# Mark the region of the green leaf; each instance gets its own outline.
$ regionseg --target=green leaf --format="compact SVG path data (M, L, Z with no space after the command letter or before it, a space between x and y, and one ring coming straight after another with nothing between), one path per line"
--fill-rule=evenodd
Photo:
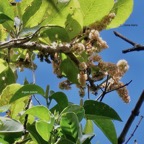
M41 5L42 5L42 0L33 0L31 4L27 7L25 13L23 15L22 19L24 27L28 27L32 26L30 27L34 26L38 25L38 24L37 20L40 20L39 19L38 17L37 19L36 21L36 17L38 10L39 10ZM41 15L40 12L39 15Z
M49 143L45 141L39 134L36 129L35 124L34 122L32 125L29 125L28 124L27 129L30 133L30 135L35 142L39 144L47 144Z
M16 79L14 74L11 68L9 67L8 67L0 73L0 86L1 84L0 90L0 94L2 91L6 86L16 82Z
M12 84L10 85L9 85L3 90L1 95L0 96L0 106L8 105L10 100L14 94L21 86L20 84Z
M58 104L57 107L58 108L57 111L61 112L62 110L68 106L68 100L66 95L62 92L57 92L55 93L50 96L50 100L54 99L57 103Z
M26 111L24 114L24 115L27 114L33 115L35 117L39 118L40 120L47 121L47 122L51 120L51 112L44 106L35 106L27 110Z
M66 28L67 31L69 35L70 39L71 39L75 36L82 30L83 24L82 14L80 10L80 6L78 1L76 0L69 0L71 1L61 3L61 2L54 1L55 9L51 2L52 1L47 1L49 5L49 9L46 14L46 18L42 23L42 25L55 24L63 27Z
M13 20L2 12L0 12L0 24L4 23L5 22L11 20L9 21L13 21Z
M68 112L72 112L76 114L79 120L79 123L84 117L85 113L84 108L78 105L71 104L73 105L70 105L63 110L61 114L63 114Z
M94 133L93 124L92 120L86 120L85 128L84 129L84 133L86 134L90 134Z
M7 37L7 33L5 28L0 24L0 41L4 41ZM2 52L2 51L1 50L1 52Z
M55 27L53 26L54 27L49 27L48 29L43 32L41 32L43 33L39 36L45 39L47 36L51 42L56 41L69 42L70 40L69 36L67 32L64 28L56 26Z
M10 101L10 103L11 103L23 97L35 94L39 94L44 95L44 90L40 87L38 85L32 84L29 84L22 86L19 90L18 89L12 97Z
M94 122L102 131L105 135L110 141L112 144L117 144L118 142L116 131L114 125L112 121L108 119L104 119L98 118L94 120Z
M44 121L39 120L41 121L37 121L36 124L36 129L37 131L40 135L45 141L49 141L51 134L54 124L54 119L53 122L49 123Z
M97 21L100 21L103 17L109 13L112 8L114 4L114 0L86 0L88 1L84 0L79 0L83 16L84 22L84 26L87 26Z
M15 133L23 132L24 129L22 124L12 119L4 117L0 117L0 134Z
M82 135L81 139L80 137L80 142L83 144L91 144L90 141L94 138L95 134L84 134L86 135Z
M76 142L77 139L79 134L79 130L80 130L78 118L75 113L71 112L68 112L61 115L61 117L60 126L62 130L62 131L66 136L68 139L74 141L72 142Z
M115 4L112 10L112 13L113 11L116 15L116 16L108 26L107 28L115 28L123 24L129 17L132 12L133 8L133 0L118 0Z
M76 144L68 139L60 137L61 138L58 140L59 141L54 144Z
M78 81L77 76L79 72L79 70L76 64L68 57L64 54L62 54L62 60L63 60L60 66L60 68L63 73L68 79L70 81L73 83L79 84L78 83Z
M8 0L2 1L4 0L0 0L0 12L1 12L11 19L14 20L14 13L13 9ZM14 28L13 25L14 24L13 21L5 21L7 22L3 23L3 26L8 30L12 30Z
M0 73L5 70L8 66L6 61L2 59L0 59Z
M121 121L121 119L114 109L113 109L109 106L101 102L99 102L92 100L86 100L84 103L85 115L87 119L94 120L98 118L102 118L100 119L104 118L107 119L111 119Z
M0 137L0 143L3 144L10 144L8 142L4 140L5 139Z

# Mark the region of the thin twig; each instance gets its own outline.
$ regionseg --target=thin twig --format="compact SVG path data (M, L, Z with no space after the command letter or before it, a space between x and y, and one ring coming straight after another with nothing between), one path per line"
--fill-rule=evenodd
M132 122L134 121L135 117L139 115L139 112L144 100L144 89L138 100L132 112L131 113L131 114L128 119L120 135L118 139L118 144L122 144L125 140L126 134L127 136L128 131L131 126Z
M36 100L39 105L41 105L40 101L37 99L35 95L33 95L34 99Z
M130 140L134 135L141 122L144 117L144 116L141 116L139 121L131 135L125 143L125 144L129 144L128 143Z

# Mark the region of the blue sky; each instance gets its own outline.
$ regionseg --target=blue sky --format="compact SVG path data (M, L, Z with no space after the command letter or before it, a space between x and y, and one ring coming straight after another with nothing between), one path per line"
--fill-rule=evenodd
M143 51L137 52L133 52L125 54L122 54L122 50L125 49L132 47L132 46L114 35L112 30L114 30L122 34L132 40L138 43L143 44L144 42L144 2L143 0L135 0L134 3L134 7L133 12L129 18L129 19L124 23L128 25L131 24L135 24L138 26L128 26L124 25L118 28L109 30L102 31L101 34L102 38L108 42L109 48L101 53L102 58L106 61L111 62L117 63L117 61L121 59L125 59L128 61L130 68L128 72L125 75L122 80L125 83L130 82L128 81L133 80L131 84L128 86L129 94L131 97L131 102L128 104L123 103L123 102L119 97L116 92L111 93L107 95L106 96L103 102L107 103L109 105L116 110L119 114L123 121L124 122L114 122L118 137L126 122L140 95L144 88L143 86L144 84L143 80L144 74L144 53ZM36 71L36 83L44 88L45 88L48 83L50 85L52 90L59 91L58 84L59 81L62 81L57 79L55 75L52 74L52 70L51 65L49 65L45 63L40 63L40 62L36 60L37 65L38 63L38 68ZM141 124L137 130L135 134L129 143L133 144L134 139L137 139L138 143L138 144L142 144L144 141L144 119ZM96 127L95 130L96 136L94 139L93 144L97 142L99 143L96 144L110 144L110 143L100 130ZM70 91L63 91L67 94L70 101L74 102L78 104L79 104L79 101L78 90L74 88ZM29 81L32 81L32 73L28 70L27 70L23 73L19 73L20 75L19 82L23 84L23 79L28 76ZM127 139L132 133L138 122L140 118L141 117L137 117L134 122L126 138ZM144 115L144 105L143 105L140 110L140 115ZM92 99L96 98L93 96L91 96Z

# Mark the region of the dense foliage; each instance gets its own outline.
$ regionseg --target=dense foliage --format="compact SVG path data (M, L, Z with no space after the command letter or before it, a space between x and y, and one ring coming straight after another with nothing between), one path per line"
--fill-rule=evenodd
M108 48L107 44L100 35L101 30L114 28L119 26L125 22L132 12L133 4L132 0L73 0L26 0L16 3L11 0L0 0L0 86L0 112L6 115L0 117L0 143L9 144L7 143L46 144L90 144L95 135L93 131L93 124L100 128L112 144L117 144L117 137L114 125L113 120L121 121L121 119L114 109L102 102L105 95L110 92L116 90L118 94L127 104L130 100L126 86L120 80L128 69L129 66L125 60L121 60L116 64L103 61L99 54L103 50ZM80 102L79 106L69 101L67 96L62 92L54 92L49 89L48 85L45 90L35 83L35 71L38 65L33 62L37 57L41 61L53 65L53 73L59 78L66 78L58 85L62 89L71 89L72 84L76 86L79 92ZM29 68L33 73L33 83L29 83L26 79L23 85L17 84L17 70L23 71ZM39 94L46 100L46 105L35 105L31 104L33 98L37 99L35 94ZM96 100L89 99L84 101L85 92L86 88L91 93L99 95ZM52 100L56 101L57 105L51 105ZM81 126L81 123L85 118L86 124Z

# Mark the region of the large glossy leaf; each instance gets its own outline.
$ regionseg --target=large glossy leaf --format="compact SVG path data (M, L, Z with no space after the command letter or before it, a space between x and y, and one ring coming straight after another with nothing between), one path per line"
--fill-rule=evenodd
M35 124L35 123L32 124L27 126L27 130L30 132L30 136L31 136L35 143L42 144L47 144L49 143L45 141L39 134L36 129Z
M0 12L4 12L2 13L4 14L11 19L14 20L14 13L13 9L8 0L3 1L5 0L0 0ZM8 30L12 30L14 28L13 25L14 24L13 21L8 21L4 23L3 22L3 26Z
M79 128L80 130L78 118L76 114L72 112L68 112L61 115L61 117L60 126L62 130L62 131L66 136L68 138L74 142L76 142L77 139L79 134Z
M84 0L79 0L81 8L83 15L84 22L84 26L87 26L97 21L100 21L103 17L109 13L112 8L114 4L114 0L86 0L88 1Z
M114 28L119 26L123 24L128 18L132 12L133 8L133 0L117 0L117 1L114 6L112 10L112 12L115 12L116 16L112 22L111 22L109 26L108 24L108 28Z
M86 123L84 129L84 133L86 134L90 134L94 133L93 125L93 121L91 120L86 120Z
M10 101L10 103L15 101L23 97L35 94L39 94L44 95L44 91L40 86L33 84L28 84L23 86L19 89L18 89L12 97Z
M84 102L85 115L87 119L94 120L98 118L101 118L112 119L121 121L121 119L114 109L113 109L109 106L101 102L99 102L92 100L88 100Z
M51 132L53 128L54 124L54 120L49 123L45 121L39 120L41 121L37 121L36 124L36 129L37 131L40 135L45 141L49 141L51 134Z
M112 121L108 119L95 119L94 122L102 131L105 135L110 141L112 144L117 144L118 142L116 131L114 125Z
M66 95L62 92L57 92L53 94L50 96L51 101L52 99L55 100L57 103L57 111L61 112L62 110L68 106L68 100Z
M40 120L47 121L47 122L51 120L51 112L44 106L35 106L27 110L26 111L24 114L29 114L40 119Z
M43 22L42 25L55 24L60 26L65 27L68 33L70 38L72 38L78 34L81 30L83 26L83 23L82 14L80 10L80 6L78 1L76 0L72 0L64 2L57 2L57 0L53 0L54 4L57 9L55 9L53 5L52 6L51 1L47 1L49 5L49 9L46 14L46 18Z
M1 95L0 96L0 106L8 105L10 100L14 94L21 86L20 84L12 84L10 85L9 85L3 90Z
M77 105L71 104L73 105L70 105L63 110L61 114L69 112L72 112L76 114L79 120L79 123L84 117L85 113L84 108L78 105Z
M64 54L62 54L62 60L63 60L60 66L60 68L63 73L68 79L69 80L73 83L78 83L77 74L78 76L79 71L78 67L76 65L69 57Z
M7 67L5 70L0 73L0 94L2 91L6 86L16 82L16 79L14 74L10 67Z
M15 133L23 132L24 129L22 124L17 121L14 120L9 118L4 117L0 117L0 134Z

